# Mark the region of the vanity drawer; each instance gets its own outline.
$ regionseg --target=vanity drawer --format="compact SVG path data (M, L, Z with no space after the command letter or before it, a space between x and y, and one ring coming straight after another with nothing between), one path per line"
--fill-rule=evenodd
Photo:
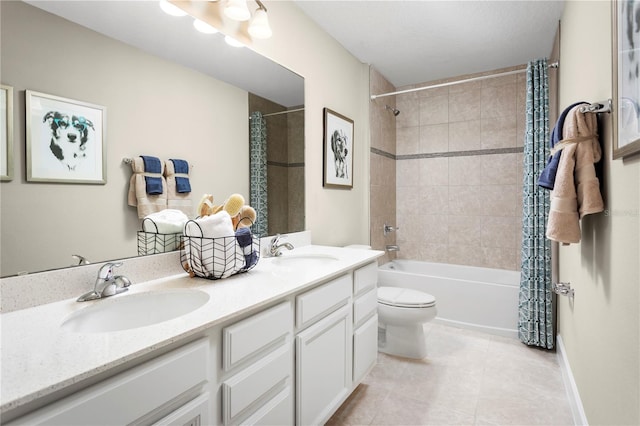
M377 286L378 272L378 267L377 262L373 262L354 271L354 281L353 294L356 295L370 288L373 288Z
M360 296L354 301L353 308L353 313L354 327L358 327L361 323L376 312L377 308L377 288L373 288L364 294Z
M284 302L223 329L223 369L228 371L258 353L287 340L292 335L293 325L292 307L290 302Z
M165 416L168 408L182 405L199 395L208 378L209 350L208 340L199 340L130 369L15 420L11 425L25 424L30 425L83 425L94 424L117 425L151 423L154 418ZM208 414L206 406L203 413Z
M298 328L303 328L320 319L348 303L351 296L352 288L352 279L351 274L347 274L296 297L296 324Z
M273 405L274 401L280 400L283 393L286 395L291 393L293 364L292 343L287 343L229 379L222 383L222 401L223 421L224 425L237 424L245 424L248 416L256 417L256 413L264 411L265 406Z

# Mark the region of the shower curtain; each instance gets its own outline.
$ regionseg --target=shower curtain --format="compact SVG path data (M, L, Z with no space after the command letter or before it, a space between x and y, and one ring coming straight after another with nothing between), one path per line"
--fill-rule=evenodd
M252 228L253 232L261 237L268 236L267 187L267 135L266 122L260 112L252 112L250 122L250 205L255 209L257 218Z
M524 147L522 233L521 264L521 278L519 296L519 320L518 329L519 339L525 344L550 349L554 348L554 321L552 297L551 268L551 245L545 234L550 204L549 192L537 185L537 180L545 166L549 155L549 89L547 72L548 68L546 59L529 62L527 69L526 130Z

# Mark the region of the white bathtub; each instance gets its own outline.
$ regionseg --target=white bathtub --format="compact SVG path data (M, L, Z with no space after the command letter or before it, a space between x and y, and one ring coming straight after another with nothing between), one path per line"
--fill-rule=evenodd
M395 260L378 267L378 286L396 286L420 290L435 296L438 315L434 322L481 331L502 336L517 338L518 310L518 300L520 273L513 271L406 260Z

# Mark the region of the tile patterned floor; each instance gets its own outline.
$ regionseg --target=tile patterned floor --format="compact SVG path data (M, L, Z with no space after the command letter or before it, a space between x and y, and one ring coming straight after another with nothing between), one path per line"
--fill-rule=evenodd
M517 340L429 323L428 328L428 356L422 360L412 360L379 353L377 364L365 380L326 424L331 426L346 425L574 425L556 353L528 347Z

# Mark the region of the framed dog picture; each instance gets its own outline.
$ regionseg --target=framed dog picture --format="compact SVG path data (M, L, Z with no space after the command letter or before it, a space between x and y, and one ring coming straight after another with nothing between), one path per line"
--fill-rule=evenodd
M84 102L27 90L26 95L26 143L27 181L36 182L53 182L87 184L106 184L106 111L105 107Z
M615 159L640 153L640 78L637 71L640 66L640 39L637 35L640 31L640 0L612 1L613 57L613 110L613 152L611 156Z
M0 180L5 181L10 181L13 177L13 147L14 143L13 132L13 87L0 84Z
M324 163L323 172L323 186L331 188L351 189L353 186L353 147L354 121L325 107L324 109L324 146L323 159Z

